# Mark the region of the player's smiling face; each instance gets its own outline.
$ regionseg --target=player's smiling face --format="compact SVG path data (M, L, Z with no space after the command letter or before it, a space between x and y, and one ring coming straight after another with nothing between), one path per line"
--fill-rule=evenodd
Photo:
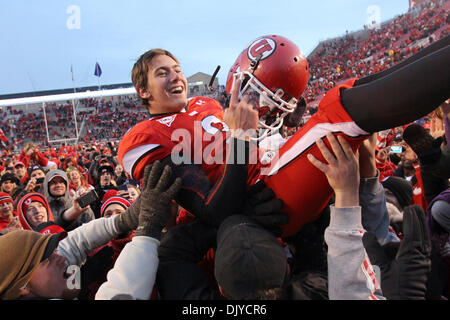
M187 104L187 80L177 62L167 55L158 55L152 59L147 76L148 80L146 89L141 92L141 96L148 99L150 106L150 110L152 114L178 112L182 110Z

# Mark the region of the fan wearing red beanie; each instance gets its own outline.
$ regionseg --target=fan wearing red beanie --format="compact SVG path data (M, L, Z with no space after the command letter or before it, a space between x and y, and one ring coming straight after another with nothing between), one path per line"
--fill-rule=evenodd
M14 205L12 197L8 194L4 192L0 192L0 233L3 234L17 229L21 229L21 225L16 216L14 212Z
M50 207L46 198L41 193L28 193L20 199L17 206L18 216L23 229L27 230L31 230L46 234L52 234L66 231L64 229L53 222L54 220Z

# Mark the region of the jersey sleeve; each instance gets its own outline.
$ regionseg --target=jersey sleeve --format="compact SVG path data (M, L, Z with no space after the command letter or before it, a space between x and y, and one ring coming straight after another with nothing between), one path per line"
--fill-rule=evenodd
M171 146L167 145L166 141L170 141L170 134L169 136L169 140L163 138L167 133L157 123L150 120L143 121L128 131L121 140L118 150L118 158L119 162L123 167L125 171L130 175L132 179L138 180L142 178L143 172L146 165L154 162L154 161L163 159L171 153Z

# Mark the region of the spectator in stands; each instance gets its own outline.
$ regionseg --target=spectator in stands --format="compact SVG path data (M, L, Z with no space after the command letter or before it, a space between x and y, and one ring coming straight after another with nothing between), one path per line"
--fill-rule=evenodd
M38 165L47 169L48 169L57 165L53 162L49 161L49 159L44 156L34 143L27 143L24 148L19 157L19 159L27 168L32 166L34 165Z
M19 161L14 164L14 171L15 175L19 180L22 185L26 185L29 177L27 172L27 168L23 162L22 162Z
M6 173L1 177L0 182L0 191L8 194L13 198L14 202L22 191L22 186L19 180L15 175L14 173Z
M83 224L95 219L94 214L89 206L82 209L76 200L77 198L70 197L69 190L69 180L65 172L61 170L52 170L47 173L43 184L44 194L49 203L50 208L55 220L55 223L61 226L65 226L66 231L70 231L78 227Z
M43 168L37 165L35 165L29 169L29 179L27 184L25 187L24 191L27 192L38 192L43 194L43 189L42 185L44 181L45 177L45 172Z
M114 173L114 181L115 181L117 186L119 186L125 183L127 179L127 178L124 172L122 165L118 164L115 166Z
M9 159L6 159L4 163L5 169L5 173L7 172L14 173L14 162L11 158L7 158Z
M404 137L406 142L417 155L420 166L420 174L423 180L424 193L427 201L430 201L443 191L448 188L450 175L450 152L449 150L447 136L450 138L450 125L449 121L450 109L449 99L441 105L439 109L443 111L441 116L446 118L441 119L444 125L442 129L438 130L435 125L437 118L436 113L433 117L433 129L429 132L421 126L417 124L412 124L405 129Z
M96 176L98 176L98 181L94 186L96 194L98 195L97 200L93 202L90 206L96 218L101 217L101 208L102 202L106 199L102 199L107 192L111 190L117 190L117 186L115 185L115 181L113 180L114 174L114 169L111 163L104 159L101 163L97 171ZM122 193L126 193L124 190ZM92 169L92 165L90 169Z
M26 194L18 201L17 206L17 210L19 219L23 229L26 230L31 230L39 232L44 228L47 228L49 222L54 227L54 221L52 213L47 200L43 195L39 193L35 193L31 192ZM57 232L63 231L63 228L56 228ZM49 233L55 233L50 231Z
M139 188L136 186L132 184L127 184L127 187L129 198L130 201L133 202L137 199L141 192Z
M425 210L427 209L428 203L425 196L424 188L417 155L412 149L412 148L406 145L406 150L401 156L401 161L399 165L395 171L394 170L394 175L402 178L407 180L411 182L413 186L413 203L421 206Z
M69 179L69 192L72 197L75 197L93 189L94 189L94 187L88 183L77 167L72 166L67 168L66 172Z
M14 212L14 205L12 197L8 194L0 191L0 235L5 234L11 231L18 230L22 228L20 222L18 218Z
M112 189L116 189L117 185L116 181L114 179L114 170L113 166L109 163L104 163L99 167L98 171L98 175L99 179L98 186L99 186L104 189L108 190Z

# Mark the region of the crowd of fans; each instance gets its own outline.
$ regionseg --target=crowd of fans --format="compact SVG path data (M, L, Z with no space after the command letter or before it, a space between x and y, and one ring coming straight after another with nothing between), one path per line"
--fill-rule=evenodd
M192 221L196 218L177 204L163 201L174 198L175 186L152 193L153 198L139 197L165 183L155 183L154 169L140 181L133 180L118 162L117 153L120 139L127 130L147 117L134 96L121 96L111 98L78 100L77 122L84 125L86 132L77 145L49 146L46 141L42 110L38 113L19 111L9 108L0 112L1 119L14 116L14 129L20 137L13 138L4 130L11 143L3 143L0 156L0 237L21 230L30 230L49 235L41 248L23 247L27 259L52 259L44 250L56 234L68 237L61 249L74 253L72 262L81 266L81 290L60 297L69 299L92 300L106 297L104 284L114 276L114 268L125 263L120 258L127 245L147 227L157 240L163 234L159 252L161 263L155 285L145 299L221 299L233 294L212 290L218 286L214 273L214 255L210 248L216 246L220 252L243 243L229 243L227 238L232 229L243 236L249 229L259 229L241 216L238 221L228 221L223 225L234 225L231 229L219 228L217 239ZM370 222L362 220L362 227L378 231L373 225L387 218L390 232L381 239L386 255L393 259L401 241L409 236L412 212L424 211L427 231L431 240L430 257L424 291L426 300L447 300L450 296L450 195L449 191L450 165L450 105L448 100L427 116L407 125L376 133L366 142L365 155L377 173L374 180L362 182L359 191L362 203L371 207L386 206L387 217L379 217ZM362 37L348 36L324 43L309 59L311 79L306 95L307 101L313 101L337 83L350 77L366 75L386 69L419 50L415 41L430 37L439 29L441 38L448 32L448 17L444 8L449 2L429 1L421 11L400 16L377 30L367 30ZM306 225L296 234L287 238L278 237L276 242L256 237L255 250L267 250L256 246L257 241L267 242L276 259L286 259L286 264L275 261L271 271L277 279L265 279L286 284L285 269L290 269L288 298L309 299L329 299L335 295L327 289L327 252L332 241L340 241L338 236L329 230L332 201L318 219ZM50 136L65 139L75 136L68 123L73 122L73 107L71 102L47 104L46 109ZM158 231L133 217L133 208L150 206L151 201L167 206L167 222ZM386 279L383 295L389 299L412 298ZM17 298L15 291L0 281L0 297ZM188 241L178 248L171 247L173 237L188 235ZM199 267L206 276L207 285L200 281L193 269ZM284 139L289 139L296 129L284 128L281 133ZM257 298L278 299L283 296L275 291ZM139 263L148 263L150 270L155 265L144 253ZM224 91L215 93L224 106L228 98ZM233 273L232 265L223 265L224 270L222 274ZM190 245L196 248L195 252L181 251ZM38 258L33 258L31 252L36 249L41 252ZM0 126L10 128L10 122L1 120ZM376 200L372 193L385 193ZM14 248L14 238L10 237L10 249ZM202 236L198 239L189 238L194 233ZM61 274L67 280L67 271L63 268ZM184 258L185 265L179 265L180 256ZM127 256L130 265L135 257ZM276 274L275 270L281 266L283 270ZM299 289L298 283L307 284ZM163 181L164 174L157 178Z
M132 180L117 161L117 149L119 140L102 143L94 143L56 148L39 147L29 142L18 155L3 149L0 159L0 236L20 230L31 230L52 235L67 232L75 237L84 232L91 222L103 218L111 218L125 213L139 197L146 182ZM374 155L372 165L378 172L372 183L381 187L385 195L380 201L387 207L386 217L389 221L389 233L385 237L398 244L408 231L403 228L404 219L413 208L421 208L425 212L432 245L431 264L426 285L426 299L448 299L450 279L450 255L449 228L450 200L448 196L450 152L447 143L450 136L450 105L448 100L429 116L430 121L422 124L415 123L374 134L367 150ZM295 292L294 297L310 299L330 299L326 286L327 254L326 229L330 221L330 211L326 208L319 219L306 225L296 234L287 238L279 238L283 255L288 252L286 261L295 276L291 281L311 281L311 292ZM81 268L81 290L77 291L76 298L83 300L94 299L126 244L131 242L135 233L135 227L122 232L114 232L110 239L97 247L90 247ZM161 266L163 270L148 299L180 299L186 288L182 284L174 285L171 279L186 266L173 265L170 259L179 259L179 252L170 246L171 237L163 238L160 251L162 255ZM206 230L194 230L199 227L192 223L196 219L181 207L167 203L170 218L164 229L163 234L181 225L200 235L207 246L213 241ZM212 268L215 254L199 249L200 256L192 257L197 265L215 282ZM190 292L186 297L192 299L223 299L219 293L212 291L206 295ZM372 197L367 186L360 189L360 198L364 198L363 188ZM394 146L402 146L402 151L393 154ZM270 299L281 298L276 293L264 297ZM374 214L381 222L381 211ZM185 281L190 285L196 276ZM88 194L96 196L85 199ZM192 245L188 241L185 246Z
M372 74L386 69L415 53L431 42L442 38L449 33L449 1L436 0L425 3L420 11L412 11L397 17L391 21L383 23L377 28L369 29L321 43L318 47L308 58L311 75L311 79L305 95L308 102L316 101L324 93L342 81L351 77L359 77ZM418 40L426 40L424 43Z

